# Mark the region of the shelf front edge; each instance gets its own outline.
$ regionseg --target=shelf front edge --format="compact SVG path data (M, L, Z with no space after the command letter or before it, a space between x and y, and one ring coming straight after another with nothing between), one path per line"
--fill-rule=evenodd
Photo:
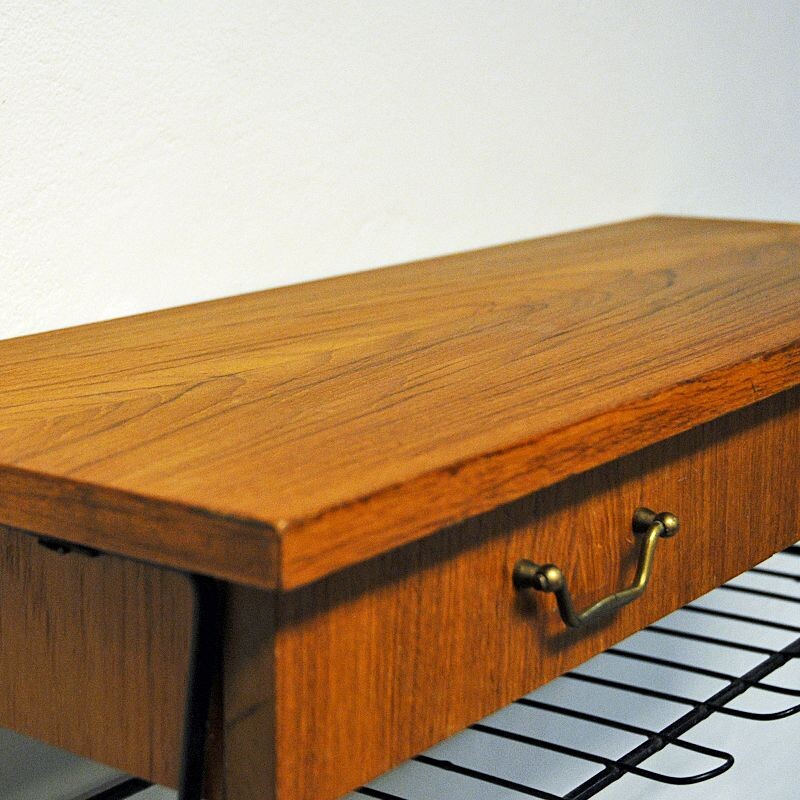
M729 365L620 406L526 442L424 475L323 513L314 518L287 525L281 532L281 586L287 590L296 588L472 517L635 451L800 385L800 339L775 351Z
M152 497L144 497L121 490L0 465L0 524L184 571L192 571L259 588L291 590L424 537L440 529L485 512L560 481L754 403L800 384L800 339L776 351L727 366L628 403L531 440L414 477L405 482L327 510L311 518L278 522L237 518Z
M42 536L50 537L182 571L206 574L222 579L273 590L279 585L279 540L271 526L266 523L223 516L156 498L142 497L120 490L0 465L0 524Z

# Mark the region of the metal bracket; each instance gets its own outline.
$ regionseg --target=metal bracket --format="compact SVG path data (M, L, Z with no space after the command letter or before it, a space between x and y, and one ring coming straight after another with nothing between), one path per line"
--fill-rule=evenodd
M194 574L188 574L194 595L192 637L186 690L181 763L178 791L178 800L201 800L204 782L211 696L219 667L223 611L223 589L218 581L210 577Z

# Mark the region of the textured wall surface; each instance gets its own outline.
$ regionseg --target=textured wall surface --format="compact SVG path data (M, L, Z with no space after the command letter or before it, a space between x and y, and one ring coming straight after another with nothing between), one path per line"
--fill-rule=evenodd
M795 2L593 2L314 2L54 2L3 0L0 14L0 338L660 211L786 219L800 217L800 6Z
M0 338L656 212L800 220L800 4L793 0L763 2L654 0L646 3L405 0L401 2L131 2L3 0L0 9ZM2 732L0 750L10 768L0 774L1 797L75 797L78 786L101 784L110 775Z

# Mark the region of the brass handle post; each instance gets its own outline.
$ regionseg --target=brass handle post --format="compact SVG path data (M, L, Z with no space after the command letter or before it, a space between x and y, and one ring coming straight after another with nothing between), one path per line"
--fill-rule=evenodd
M560 614L567 627L581 627L600 615L619 608L635 600L643 594L651 575L658 539L674 536L679 531L679 521L675 515L668 512L656 513L646 508L637 508L633 515L632 528L635 534L642 536L636 573L633 583L628 587L601 599L581 612L577 611L562 570L553 564L538 565L527 559L519 560L513 570L513 584L516 590L532 589L555 594Z

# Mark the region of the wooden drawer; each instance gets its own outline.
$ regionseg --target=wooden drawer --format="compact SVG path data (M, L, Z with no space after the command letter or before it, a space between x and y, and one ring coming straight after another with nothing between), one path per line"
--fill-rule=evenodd
M14 529L0 529L0 725L138 776L173 786L177 778L191 614L191 592L185 575L111 555L91 557L75 552L60 554L41 546L37 537Z
M792 390L444 531L435 536L278 598L275 631L263 630L262 652L256 657L250 641L238 684L264 687L261 725L274 730L276 754L275 797L297 800L331 800L572 667L795 541L799 537L800 481L786 466L800 444L800 391ZM638 548L629 526L633 508L644 504L678 514L683 526L678 535L659 544L651 584L641 599L585 630L566 630L551 595L517 593L511 588L511 569L522 555L563 566L579 606L588 604L630 582ZM237 718L249 697L229 710L227 733L258 740L255 717ZM253 631L254 607L242 629ZM258 597L239 598L258 607ZM264 772L262 778L272 791L272 779ZM259 770L257 756L250 769Z

